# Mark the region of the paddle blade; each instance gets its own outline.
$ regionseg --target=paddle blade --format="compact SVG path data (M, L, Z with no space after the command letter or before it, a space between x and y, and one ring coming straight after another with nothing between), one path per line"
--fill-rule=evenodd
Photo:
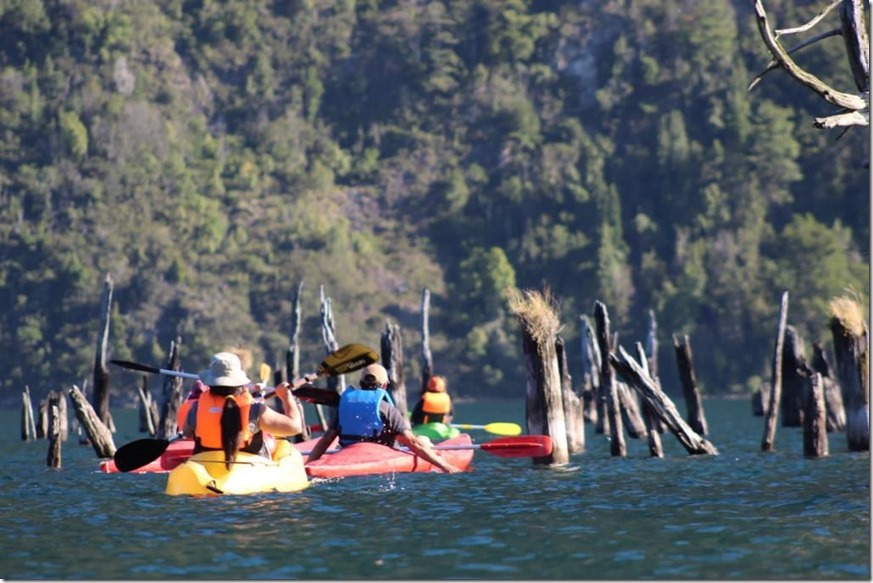
M359 344L352 343L344 346L329 354L320 365L317 371L319 376L335 376L358 370L379 360L378 354L369 347Z
M338 406L340 395L332 390L322 389L307 385L305 385L293 391L293 395L302 401L319 405L334 406Z
M487 443L479 444L479 448L495 456L512 458L521 457L541 457L549 455L552 450L552 442L550 437L545 435L526 435L526 436L498 438Z
M111 363L124 368L132 370L136 370L144 372L154 373L158 373L159 369L157 368L141 364L129 361L113 359L109 361Z
M457 424L451 424L451 426L462 430L479 429L496 435L513 436L521 435L522 429L520 425L514 423L504 422L493 422L485 425Z
M272 371L271 366L265 363L261 363L259 370L259 377L262 383L267 384L271 379Z
M120 472L128 472L141 467L151 462L160 457L167 448L170 442L165 439L154 439L146 438L131 442L120 447L115 453L113 457L116 466Z

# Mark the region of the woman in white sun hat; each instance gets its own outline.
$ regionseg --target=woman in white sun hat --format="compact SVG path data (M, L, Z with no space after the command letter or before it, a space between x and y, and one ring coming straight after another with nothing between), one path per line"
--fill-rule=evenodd
M199 373L200 380L209 387L191 407L184 423L183 433L195 440L194 453L210 450L224 450L227 469L240 451L258 454L271 459L272 454L264 437L265 433L278 437L298 435L302 430L302 423L298 407L291 400L291 391L297 387L285 381L276 387L276 395L281 401L285 413L279 413L262 402L256 402L247 388L252 382L243 370L238 356L230 352L221 352L214 355L208 369ZM298 384L304 384L310 380L305 376Z

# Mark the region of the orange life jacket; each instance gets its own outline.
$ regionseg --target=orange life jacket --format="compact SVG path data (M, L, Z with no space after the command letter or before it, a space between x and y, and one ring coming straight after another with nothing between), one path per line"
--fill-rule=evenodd
M198 406L196 415L195 438L199 443L201 448L218 450L222 449L221 438L221 416L226 398L233 398L239 407L239 412L241 417L242 433L243 442L240 447L241 450L250 444L253 434L249 426L249 418L253 397L248 391L229 397L215 395L208 391L202 394L198 400Z
M177 414L177 431L181 432L183 430L187 416L194 402L198 402L195 400L186 400L180 404Z
M422 396L422 411L424 415L423 423L436 422L443 422L444 416L452 411L451 399L447 393L441 392L435 392L427 391Z

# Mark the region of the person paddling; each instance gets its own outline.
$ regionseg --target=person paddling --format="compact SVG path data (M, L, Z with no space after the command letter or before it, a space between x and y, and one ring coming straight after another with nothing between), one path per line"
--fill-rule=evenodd
M411 417L411 425L420 425L430 423L442 423L448 426L451 422L454 412L451 398L448 393L446 378L441 376L432 376L428 381L426 388L422 393L418 402L414 407Z
M358 442L373 442L393 447L395 440L406 446L416 455L447 473L456 473L461 471L439 456L427 440L415 435L412 431L409 422L394 404L386 390L389 381L387 371L381 364L371 364L362 370L359 388L348 386L340 398L339 404L329 426L309 455L307 463L318 460L338 435L340 446L344 446Z
M278 437L294 436L302 432L302 422L298 407L291 402L291 391L308 382L315 380L307 375L294 384L283 382L276 387L276 396L280 399L285 413L275 411L263 402L256 402L246 386L253 383L242 369L239 357L231 352L221 352L214 355L208 369L197 374L201 381L208 387L191 406L184 423L183 434L195 440L194 453L210 450L223 450L225 454L225 465L229 469L239 451L258 454L271 459L279 457L270 445L274 441L269 438L265 439L265 434Z

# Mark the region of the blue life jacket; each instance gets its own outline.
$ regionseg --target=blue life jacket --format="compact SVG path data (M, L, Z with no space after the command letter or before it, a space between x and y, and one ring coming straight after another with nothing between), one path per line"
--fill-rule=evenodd
M393 406L391 396L383 388L373 389L361 389L349 386L341 395L338 407L338 421L340 436L340 446L362 441L377 441L385 426L380 414L380 405L383 399Z

